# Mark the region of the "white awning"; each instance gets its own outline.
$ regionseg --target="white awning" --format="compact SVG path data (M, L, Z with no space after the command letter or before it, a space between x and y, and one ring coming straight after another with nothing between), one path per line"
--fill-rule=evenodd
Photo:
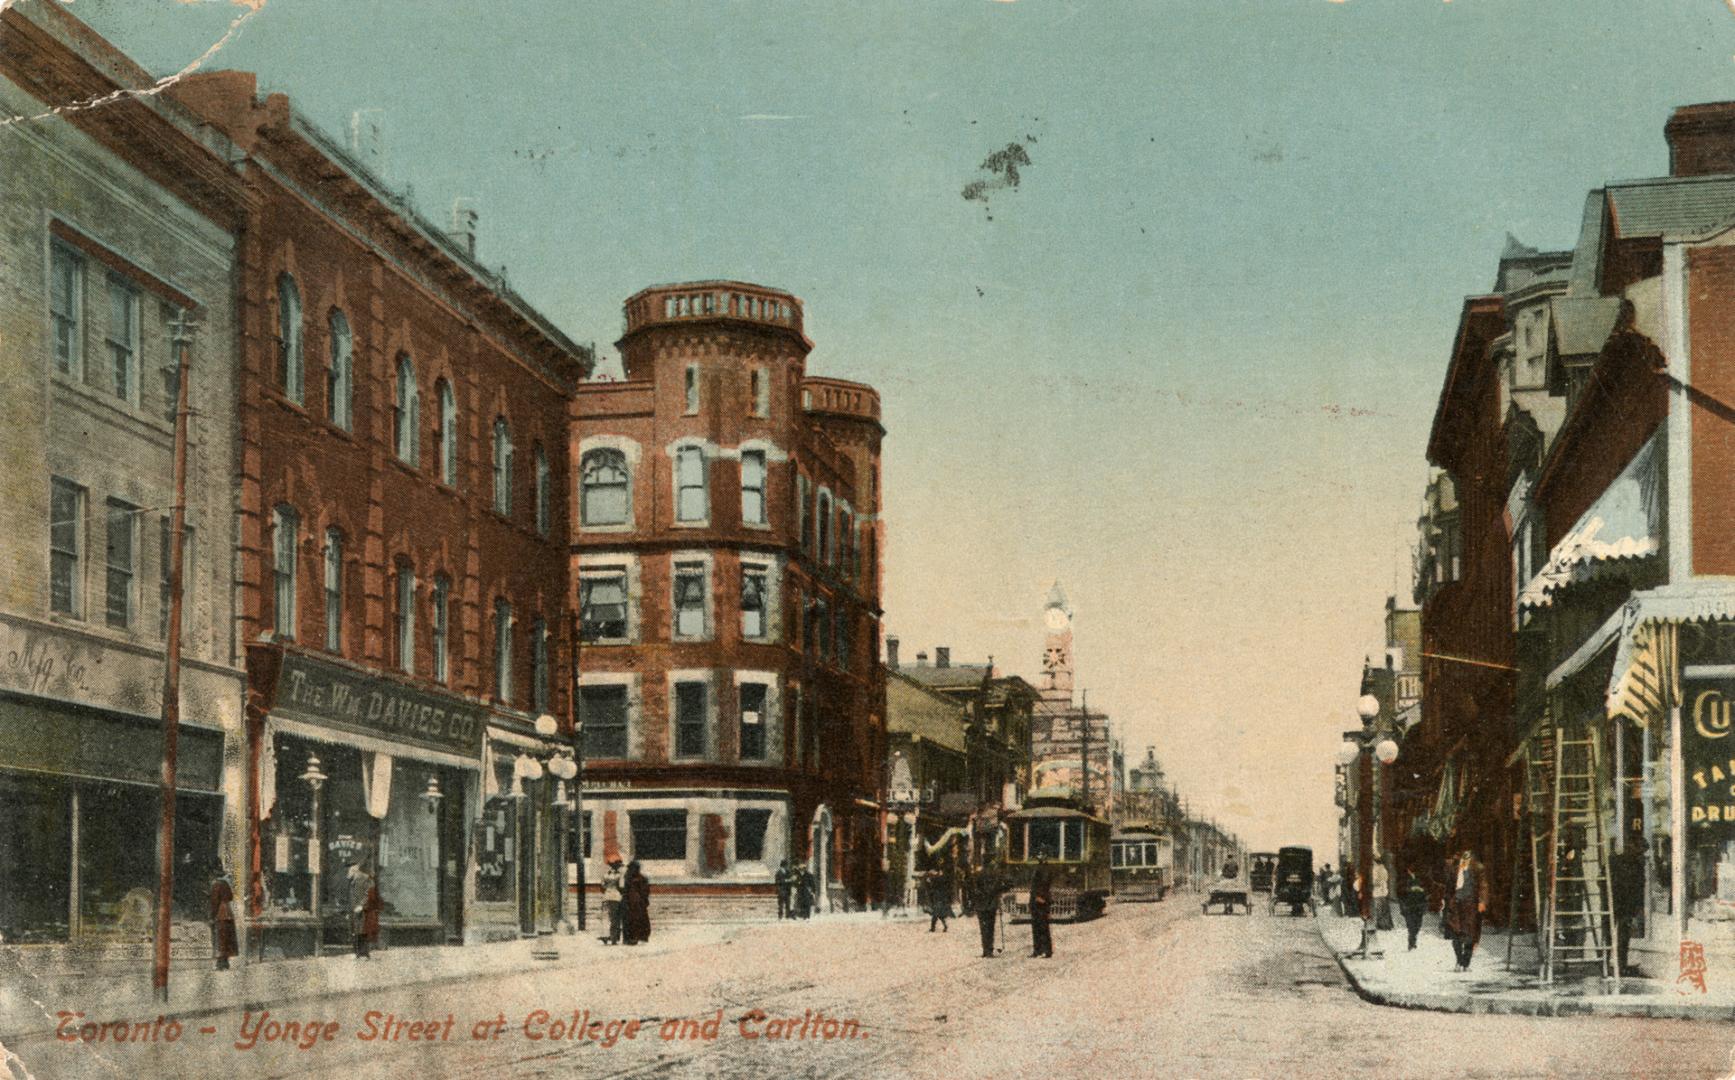
M1588 580L1610 562L1643 558L1656 554L1661 549L1661 434L1653 435L1551 551L1547 564L1522 588L1516 602L1521 610L1548 607L1559 590L1572 583Z
M1678 699L1680 672L1677 643L1679 624L1692 622L1735 621L1735 582L1702 580L1689 583L1664 586L1633 595L1622 610L1623 628L1608 689L1607 710L1610 717L1625 716L1642 727Z

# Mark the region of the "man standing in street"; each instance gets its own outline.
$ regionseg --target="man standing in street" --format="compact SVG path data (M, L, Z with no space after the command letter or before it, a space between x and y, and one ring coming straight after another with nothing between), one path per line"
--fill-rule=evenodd
M1630 939L1643 918L1644 900L1644 861L1638 845L1632 838L1628 837L1622 850L1613 854L1610 861L1610 883L1618 970L1622 976L1637 976L1640 972L1628 963Z
M994 939L1000 896L1005 890L1003 877L991 855L974 878L970 900L978 922L983 958L994 957Z
M607 869L602 880L602 890L603 904L608 923L608 934L603 940L605 944L618 945L622 938L622 908L624 877L624 871L621 859L617 856L609 860Z
M792 874L787 859L782 859L774 877L776 891L777 917L780 921L791 917Z
M1033 948L1032 957L1053 958L1053 948L1050 924L1052 905L1052 871L1048 864L1046 856L1039 856L1037 867L1033 875L1029 893L1029 907L1031 920Z

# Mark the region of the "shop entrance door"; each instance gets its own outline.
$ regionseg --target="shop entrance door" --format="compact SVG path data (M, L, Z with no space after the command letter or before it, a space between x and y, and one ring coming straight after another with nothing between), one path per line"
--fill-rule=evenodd
M466 818L463 794L465 787L462 774L452 770L444 770L440 779L448 794L442 805L438 846L440 863L439 912L446 942L452 944L462 943L464 933L463 886Z

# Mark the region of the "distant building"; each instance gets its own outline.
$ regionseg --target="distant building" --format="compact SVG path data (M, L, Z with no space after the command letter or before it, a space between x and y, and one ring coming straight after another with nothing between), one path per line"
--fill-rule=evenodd
M1031 740L1033 787L1060 786L1081 794L1096 814L1112 818L1115 812L1115 799L1120 787L1121 771L1116 762L1117 749L1108 715L1088 708L1087 701L1074 701L1074 667L1072 613L1060 583L1054 583L1044 607L1045 642Z

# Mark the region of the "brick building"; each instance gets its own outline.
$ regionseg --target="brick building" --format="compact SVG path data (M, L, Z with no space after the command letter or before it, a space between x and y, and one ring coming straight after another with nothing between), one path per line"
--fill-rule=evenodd
M234 469L233 234L245 196L225 165L225 141L162 96L126 95L99 109L55 109L153 85L153 79L54 3L24 0L0 10L0 112L17 119L0 128L5 194L0 201L0 439L7 465L0 486L0 657L0 860L0 942L38 953L26 962L36 968L64 960L93 975L147 960L158 882L159 787L177 383L170 326L183 313L202 324L192 354L190 435L173 912L175 953L208 956L207 892L216 863L236 865L243 851L241 730L243 679L233 620L231 478Z
M881 833L877 799L885 761L885 691L878 659L881 549L879 401L869 386L808 376L801 302L788 293L738 282L714 281L648 288L625 302L624 381L580 386L574 407L571 457L580 495L572 519L572 557L584 658L578 684L586 757L585 799L593 831L590 881L607 857L637 858L658 886L657 902L665 913L749 908L770 914L773 873L781 860L809 863L833 902L864 903L879 892Z
M345 864L357 861L375 872L385 902L384 937L399 944L486 939L550 928L565 890L560 783L543 766L566 742L571 644L567 614L568 414L572 392L592 360L475 261L471 245L426 223L358 158L315 129L280 93L260 98L249 73L220 72L181 80L172 94L230 139L249 203L238 250L238 613L249 678L247 722L248 922L263 955L305 953L345 937ZM553 740L537 735L534 717L560 718Z

